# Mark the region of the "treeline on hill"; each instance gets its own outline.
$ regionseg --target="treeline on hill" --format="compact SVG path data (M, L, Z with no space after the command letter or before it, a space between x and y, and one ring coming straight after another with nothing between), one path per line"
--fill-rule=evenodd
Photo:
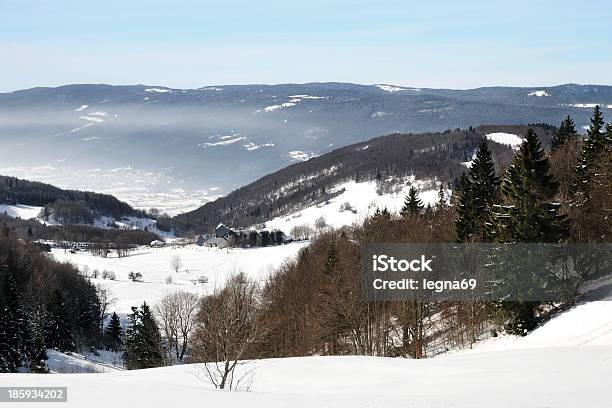
M100 334L104 305L98 294L98 289L81 275L73 266L52 261L39 251L37 247L18 240L7 227L1 227L0 232L0 372L14 372L20 367L26 367L35 372L46 372L46 350L51 348L66 352L75 351L82 346L98 345L100 338Z
M331 198L335 195L329 191L341 182L398 179L414 174L419 179L437 179L443 182L455 182L465 168L461 163L470 160L476 149L487 133L504 132L525 135L528 126L485 126L463 130L458 129L437 133L415 134L394 134L373 139L369 141L341 148L327 154L288 167L266 176L225 196L192 211L158 223L163 227L166 222L171 223L166 228L174 227L179 233L186 234L209 232L220 222L237 227L246 227ZM508 147L492 143L490 147L498 165L504 166L512 159L512 150ZM537 127L536 134L548 144L553 132L550 128Z
M20 179L12 177L0 176L0 203L9 204L19 204L44 207L43 214L47 219L51 217L58 222L65 224L92 223L96 216L104 215L119 218L123 216L145 216L144 212L135 209L111 195L91 192L72 190L64 190L48 184Z
M14 237L27 241L40 240L66 241L75 242L107 242L142 245L146 245L160 238L154 233L149 231L143 230L104 229L82 224L54 225L51 226L42 224L36 220L27 220L17 219L0 213L0 227L8 229Z

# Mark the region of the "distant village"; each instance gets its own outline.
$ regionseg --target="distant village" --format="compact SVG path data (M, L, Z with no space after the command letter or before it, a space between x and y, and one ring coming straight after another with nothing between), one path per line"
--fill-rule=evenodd
M215 229L214 234L204 234L196 236L196 244L200 246L223 248L234 247L240 247L244 248L253 247L262 247L274 245L282 245L293 241L293 237L284 233L283 231L277 230L268 231L266 230L253 230L255 229L243 230L233 229L220 223Z

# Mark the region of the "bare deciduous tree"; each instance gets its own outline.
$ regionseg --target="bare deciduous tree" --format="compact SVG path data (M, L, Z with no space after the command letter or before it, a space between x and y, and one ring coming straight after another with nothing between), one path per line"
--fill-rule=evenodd
M189 337L192 331L198 309L198 297L191 292L180 291L164 296L161 301L155 308L162 325L162 329L167 340L170 353L174 353L177 361L182 361L185 356L188 346Z
M179 255L175 255L171 258L170 263L171 269L176 273L180 272L180 271L183 266L182 260L180 256Z
M101 285L99 283L96 287L97 294L100 302L100 333L104 332L103 331L104 321L108 314L110 306L114 304L116 300L112 294L109 288L105 288Z
M156 311L161 323L162 329L167 340L170 353L173 353L177 361L182 361L188 348L188 340L190 336L194 325L198 307L198 297L192 293L183 291L179 291L174 293L166 295L156 307Z
M225 288L203 299L197 318L197 327L192 341L194 360L205 363L200 366L201 372L205 380L211 383L218 389L235 389L242 387L253 371L241 372L236 378L235 370L247 356L252 347L264 337L264 330L259 319L259 289L256 283L247 279L243 273L230 278Z

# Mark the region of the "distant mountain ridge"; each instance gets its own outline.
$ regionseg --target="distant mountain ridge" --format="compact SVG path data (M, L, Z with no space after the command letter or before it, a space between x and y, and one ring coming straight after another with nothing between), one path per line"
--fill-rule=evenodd
M593 104L602 104L607 115L612 114L612 86L570 84L548 87L493 87L464 90L434 89L387 85L363 85L344 83L310 83L306 84L208 86L195 89L178 89L148 85L113 86L109 85L69 85L53 88L35 88L0 94L0 151L7 152L0 167L0 173L47 182L66 188L100 191L111 194L140 208L157 207L176 213L194 208L288 165L384 134L433 132L489 124L559 123L564 116L571 114L579 128L588 124Z

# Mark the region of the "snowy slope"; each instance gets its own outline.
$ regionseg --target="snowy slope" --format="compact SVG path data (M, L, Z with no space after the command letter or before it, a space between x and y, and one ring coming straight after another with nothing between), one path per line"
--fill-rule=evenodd
M14 218L18 217L24 219L28 219L37 218L41 211L42 207L22 205L16 205L0 204L0 213L5 213L9 216Z
M515 349L563 347L606 346L612 347L612 294L603 300L597 301L585 302L577 305L570 310L559 315L535 330L526 337L506 336L491 338L475 346L475 350L488 352Z
M207 405L216 406L261 408L284 407L386 407L460 407L479 408L502 407L609 407L612 378L611 347L592 346L580 348L524 349L486 353L469 353L432 359L420 360L362 357L313 357L263 360L255 362L254 380L250 392L216 391L198 377L198 369L193 364L154 369L96 374L39 375L33 374L7 374L0 376L0 385L41 386L68 386L68 407L142 406L146 407Z
M313 226L318 217L323 217L328 225L336 228L362 221L375 212L377 208L382 209L386 207L390 212L399 213L411 184L419 190L419 195L424 204L434 204L438 198L438 186L434 183L412 179L395 192L382 194L377 194L377 185L375 181L359 183L352 181L344 183L336 187L334 191L344 190L344 192L325 203L309 207L282 217L275 218L265 223L266 228L273 229L277 228L289 232L294 226L306 224Z
M287 258L294 255L309 242L301 242L278 246L243 249L222 249L199 247L195 245L158 248L140 248L124 258L117 258L114 254L107 258L93 256L88 252L70 253L62 249L52 249L52 255L56 260L71 262L89 275L96 269L101 273L105 270L114 272L117 280L101 279L92 279L93 283L108 288L115 299L111 309L122 314L131 312L131 307L142 304L143 300L154 306L165 294L182 290L199 294L211 291L217 286L223 285L228 277L234 273L243 272L257 281L262 281ZM178 273L174 272L169 263L176 255L182 260L182 266ZM133 282L127 278L130 271L139 272L143 275L143 282ZM196 282L201 277L206 277L209 282L204 284ZM165 283L170 276L172 283Z
M68 355L51 349L47 351L48 360L46 361L49 369L52 373L98 373L123 371L123 369L110 363L114 359L119 366L122 362L118 354L114 357L109 355L114 353L107 351L100 351L100 353L107 354L107 362L103 362L102 358L90 355L86 356L75 353Z
M584 302L561 314L525 337L502 336L476 345L476 349L444 354L432 359L414 360L397 358L351 357L312 357L258 360L241 367L254 371L250 392L218 391L202 380L201 369L196 365L183 365L138 371L119 371L111 366L93 363L78 355L67 356L51 351L50 362L55 371L72 372L101 372L97 374L38 375L34 374L3 374L0 378L0 386L68 386L68 406L90 408L133 405L153 407L162 406L189 406L203 402L211 406L262 408L279 407L398 407L448 407L483 408L548 407L553 408L608 407L612 393L612 293L600 297L601 301ZM299 245L289 246L236 251L232 255L238 261L262 265L263 259L293 252ZM208 260L204 264L212 265L211 259L221 260L226 257L188 248L179 250L163 249L153 255L144 253L136 256L150 257L150 268L155 269L154 261L168 258L169 252L178 251L191 263L200 258ZM99 392L102 383L106 392ZM109 261L122 262L127 259Z

